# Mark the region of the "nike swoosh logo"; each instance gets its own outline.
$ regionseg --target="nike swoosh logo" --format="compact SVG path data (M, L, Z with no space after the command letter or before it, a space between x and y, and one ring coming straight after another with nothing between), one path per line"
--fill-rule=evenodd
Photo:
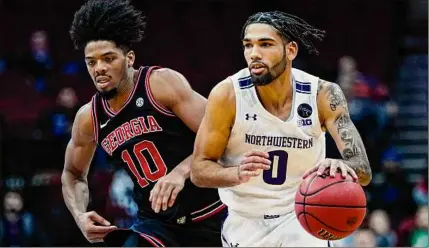
M102 129L107 125L110 120L111 119L108 120L103 124L100 125L101 130Z

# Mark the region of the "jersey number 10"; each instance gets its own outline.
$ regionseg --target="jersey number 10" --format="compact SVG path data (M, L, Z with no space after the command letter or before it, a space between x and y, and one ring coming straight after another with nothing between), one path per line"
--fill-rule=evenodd
M129 168L135 177L136 177L137 181L141 188L143 188L149 185L148 179L151 182L155 182L167 174L167 167L164 162L158 150L153 142L145 140L134 145L133 152L138 161L138 163L144 175L142 177L137 169L133 159L130 154L127 150L122 151L121 156L124 162L126 162ZM145 150L147 150L155 165L157 170L153 172L150 167L148 162L142 152Z
M268 152L269 156L269 160L273 163L271 163L271 167L269 170L265 170L263 173L263 179L267 184L276 185L282 185L286 180L287 163L288 159L288 154L286 151L282 150L276 150Z

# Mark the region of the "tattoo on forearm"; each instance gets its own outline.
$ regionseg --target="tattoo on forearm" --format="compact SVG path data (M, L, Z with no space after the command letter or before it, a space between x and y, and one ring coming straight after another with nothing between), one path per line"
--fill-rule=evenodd
M347 107L347 101L341 89L337 84L332 83L327 86L327 95L331 110L334 111L343 107L343 110L334 123L341 138L344 143L344 148L341 153L345 163L354 169L361 182L369 182L371 175L371 170L365 149L363 142L359 134L350 117Z

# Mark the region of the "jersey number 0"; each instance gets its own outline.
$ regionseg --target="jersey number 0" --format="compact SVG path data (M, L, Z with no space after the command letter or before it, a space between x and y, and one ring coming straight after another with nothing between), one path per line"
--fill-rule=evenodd
M138 162L142 172L143 172L144 176L141 176L130 154L127 150L122 151L121 156L124 162L126 162L129 168L133 174L136 178L139 185L143 188L149 185L148 181L155 182L167 174L167 167L164 162L158 150L153 142L145 140L134 145L133 152ZM152 171L147 160L143 154L143 150L147 150L155 165L157 169L156 171Z
M269 156L269 160L273 163L271 163L271 167L269 170L265 170L263 173L263 179L267 184L276 185L282 185L286 180L287 163L288 159L288 154L286 151L282 150L276 150L268 152Z

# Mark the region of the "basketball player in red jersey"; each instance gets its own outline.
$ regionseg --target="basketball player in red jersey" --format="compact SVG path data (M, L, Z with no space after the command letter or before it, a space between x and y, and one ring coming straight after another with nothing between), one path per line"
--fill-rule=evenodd
M195 135L204 114L206 100L192 89L186 79L179 73L173 70L146 66L134 69L135 54L131 47L142 39L146 23L142 14L130 5L129 1L117 0L90 0L75 13L70 33L75 48L84 51L87 68L97 90L91 101L83 106L78 112L73 125L72 136L66 150L66 156L62 179L64 200L84 236L91 242L100 242L104 240L107 246L221 246L220 237L220 228L223 218L222 211L225 207L221 202L215 189L198 188L188 180L190 172L190 156L192 152ZM134 199L139 207L138 220L130 229L118 229L96 212L87 210L89 197L87 175L94 152L97 145L101 146L106 153L113 159L115 165L125 168L134 182Z

